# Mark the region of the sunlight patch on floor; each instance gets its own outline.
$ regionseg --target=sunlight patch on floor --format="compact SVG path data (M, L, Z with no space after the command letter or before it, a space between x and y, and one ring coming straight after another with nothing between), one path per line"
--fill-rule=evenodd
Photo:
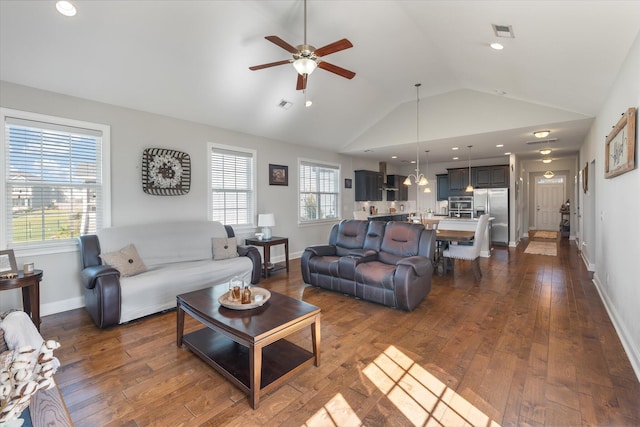
M353 426L361 426L362 422L361 421L345 399L339 392L326 404L311 417L307 421L304 426L309 427L332 426L348 427Z
M394 346L390 346L363 370L364 374L385 394L412 424L417 426L432 425L458 426L499 427L498 423L494 421L423 368L417 364Z

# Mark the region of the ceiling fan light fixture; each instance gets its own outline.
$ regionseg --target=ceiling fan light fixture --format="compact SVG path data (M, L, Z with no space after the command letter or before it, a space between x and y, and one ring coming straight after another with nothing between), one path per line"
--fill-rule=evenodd
M546 159L542 159L542 162L546 164L548 164L552 162L552 159L550 158L544 158Z
M542 131L537 131L533 132L533 135L537 138L543 138L547 137L550 133L550 131L548 130L540 130Z
M307 58L300 58L293 61L293 65L297 72L301 75L309 75L317 68L317 64L314 60Z
M551 149L547 148L546 149L542 149L539 151L541 155L547 155L551 153L552 151Z

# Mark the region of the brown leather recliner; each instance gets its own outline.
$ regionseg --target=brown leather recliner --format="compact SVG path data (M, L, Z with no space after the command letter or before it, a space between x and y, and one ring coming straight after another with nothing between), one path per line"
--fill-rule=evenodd
M323 288L341 292L369 301L409 311L413 310L430 291L433 266L431 261L435 248L435 230L425 230L421 224L412 224L401 222L392 222L349 220L343 220L331 229L328 245L311 246L305 249L301 259L302 274L305 283Z

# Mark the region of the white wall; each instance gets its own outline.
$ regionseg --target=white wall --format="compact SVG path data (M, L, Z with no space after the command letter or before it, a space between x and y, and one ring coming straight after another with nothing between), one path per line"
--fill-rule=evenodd
M111 125L112 226L175 220L207 219L207 142L213 142L255 149L257 153L257 204L259 213L272 212L277 216L273 235L289 237L290 258L299 257L304 248L313 244L326 243L331 223L302 226L297 225L298 158L305 158L341 165L343 194L342 201L343 212L350 218L354 203L354 189L344 189L343 178L353 178L352 158L348 156L267 139L162 116L76 98L0 81L0 105L4 107L73 119ZM34 262L37 268L45 271L41 287L41 310L43 315L83 306L82 288L79 278L79 253L75 252L25 258L18 252L15 256L20 267L24 262ZM141 183L141 157L143 148L156 147L176 149L190 153L192 164L191 191L185 196L154 196L143 193ZM268 186L268 163L289 166L289 186ZM2 291L0 302L0 310L21 306L20 291ZM278 259L284 256L283 246L277 246L272 249L272 258Z
M595 216L595 233L594 240L584 241L589 246L597 245L594 281L602 297L635 370L636 374L640 379L640 286L638 278L638 262L640 258L640 221L638 217L640 210L640 177L638 149L640 143L636 140L636 169L611 179L604 179L604 160L605 138L619 119L622 113L630 107L640 107L640 35L639 33L601 111L597 116L580 152L580 165L590 162L589 175L593 174L595 179L595 208L593 212L584 211L583 216ZM595 171L591 167L591 162L595 158ZM590 235L585 235L584 239L592 239Z

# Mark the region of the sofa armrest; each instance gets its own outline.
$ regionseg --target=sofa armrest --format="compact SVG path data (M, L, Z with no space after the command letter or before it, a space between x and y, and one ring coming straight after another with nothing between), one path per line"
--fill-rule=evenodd
M432 272L428 270L430 266L432 271L432 265L431 260L425 257L421 256L412 256L405 258L399 260L396 265L402 265L410 267L414 270L415 274L419 276L424 276Z
M312 246L305 248L305 252L308 251L314 256L331 256L336 255L336 247L332 245L315 245L317 246Z
M247 245L238 245L237 250L239 255L249 257L253 264L253 268L251 278L251 284L257 284L260 282L262 270L262 261L260 253L256 247Z
M81 271L81 280L84 287L88 289L92 289L95 287L97 279L101 277L110 276L115 276L115 278L119 283L120 272L116 269L108 265L98 265L85 268Z

